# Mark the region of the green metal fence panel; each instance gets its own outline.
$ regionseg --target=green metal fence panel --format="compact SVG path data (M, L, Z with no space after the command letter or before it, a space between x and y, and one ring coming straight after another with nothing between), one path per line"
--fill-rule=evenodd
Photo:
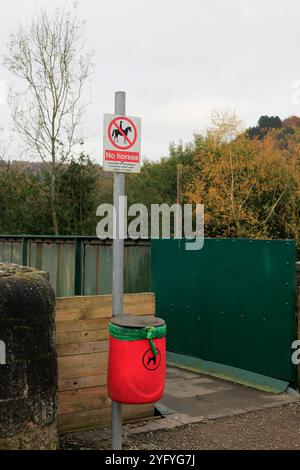
M74 243L63 241L47 239L47 240L38 239L36 240L27 240L27 262L22 264L26 264L48 272L50 282L54 289L57 296L65 296L74 295L74 268L75 264L74 255Z
M107 294L112 292L112 245L89 244L85 246L84 269L84 295L103 294ZM150 248L149 244L145 245L140 245L128 244L124 250L124 292L128 293L137 292L145 292L149 291L150 285Z
M75 285L75 243L59 243L57 246L57 279L56 288L58 297L65 296L69 296L74 295Z
M48 272L50 281L58 297L63 296L108 294L112 292L112 240L100 240L95 237L63 237L41 236L0 236L0 261L13 262L18 264L29 265ZM150 290L150 242L143 240L125 240L125 259L124 292L146 292Z
M153 240L151 252L152 266L152 288L156 296L156 314L166 320L168 329L168 350L175 352L289 381L295 380L295 368L291 360L291 345L296 336L295 323L296 279L295 272L295 242L280 240L216 239L205 239L204 248L198 251L186 251L184 240Z
M100 258L98 268L99 273L97 277L99 285L99 294L108 294L112 292L112 260L113 252L112 245L108 246L103 245L105 246L101 246ZM99 268L100 265L100 270Z
M98 289L98 281L97 276L98 270L99 256L99 252L98 245L93 244L89 244L84 247L83 276L84 280L83 295L94 295L99 294Z
M19 240L16 244L14 240L7 240L1 243L0 244L0 260L6 262L20 264L22 261L22 240Z
M150 248L147 244L146 246L141 245L139 246L129 246L125 247L124 260L124 291L129 293L140 292L146 292L150 290L151 276L150 253Z

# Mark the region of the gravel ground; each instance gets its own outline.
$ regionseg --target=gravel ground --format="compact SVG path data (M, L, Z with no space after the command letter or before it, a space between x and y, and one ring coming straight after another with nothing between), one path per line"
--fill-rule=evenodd
M154 449L161 450L179 450L222 449L239 450L253 449L257 450L282 449L291 449L300 450L300 402L284 406L257 411L229 417L212 420L180 427L172 430L159 431L133 435L124 439L123 446L124 450L150 450ZM100 432L96 430L70 434L61 438L61 449L66 450L80 449L84 450L93 449L110 449L110 440L100 440Z

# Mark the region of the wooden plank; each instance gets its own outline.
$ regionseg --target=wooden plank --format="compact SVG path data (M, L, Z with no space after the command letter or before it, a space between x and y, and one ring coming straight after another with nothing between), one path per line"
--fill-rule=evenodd
M84 429L90 429L109 424L111 411L110 407L107 408L97 409L73 413L58 415L58 429L60 433L64 433Z
M111 308L108 309L107 307L102 305L103 306L95 307L75 308L73 309L56 311L56 320L57 324L64 321L83 320L102 318L111 318ZM124 314L141 315L154 315L153 310L153 306L151 302L146 302L142 305L143 309L141 309L141 305L133 304L128 305L127 309L124 308Z
M110 311L112 309L104 304L94 307L85 306L70 308L66 310L56 310L56 322L64 321L81 320L87 319L102 318L107 318L111 317Z
M124 294L124 314L143 315L155 315L155 297L153 293L142 293L138 294Z
M111 304L109 308L105 305L100 305L97 307L79 307L71 309L65 310L56 310L56 322L78 320L84 320L102 318L111 318ZM140 304L133 303L129 303L126 308L124 304L124 314L141 315L154 315L153 306L152 302L147 301Z
M58 357L66 356L83 355L92 353L103 352L108 352L108 341L91 341L89 342L66 344L57 344L57 351Z
M107 395L107 389L106 385L99 387L93 387L69 391L60 392L59 397L59 403L58 412L60 415L70 413L78 412L93 409L107 408L110 404L110 400Z
M100 296L76 297L58 298L56 306L56 320L58 323L62 321L82 320L98 318L107 318L111 317L112 307L112 295L102 295ZM124 314L145 315L154 315L155 308L154 303L154 293L143 293L139 294L124 294Z
M138 419L146 418L152 416L154 416L154 405L155 404L151 403L149 404L135 405L123 404L122 407L122 415L125 422L126 422Z
M56 299L56 310L66 310L79 308L98 307L100 301L102 305L111 306L112 298L112 294L107 294L103 295L81 296L61 297ZM124 294L124 306L134 304L140 304L141 302L145 302L154 301L154 293L150 292L144 293L136 293Z
M108 340L108 329L107 329L85 330L80 331L64 332L56 333L56 345L62 345L79 343L91 342L95 341ZM68 322L69 324L74 322Z
M60 400L63 402L73 402L78 399L86 399L88 402L88 399L93 398L99 396L103 396L107 395L107 389L106 385L104 385L97 387L93 387L80 389L65 391L60 392Z
M67 370L65 368L59 369L59 380L63 380L70 379L94 377L101 375L106 375L107 371L107 366L105 365L101 365L103 366L92 366L84 368L80 367L74 367Z
M61 297L56 299L56 310L72 310L78 308L82 308L95 307L99 306L99 301L103 305L109 306L111 303L111 294L106 295L101 295L81 296Z
M60 433L64 433L84 429L89 429L109 425L111 421L111 407L106 407L108 408L97 409L58 415L58 428ZM132 421L133 420L147 418L154 415L154 404L147 404L145 405L122 405L122 413L124 422Z
M105 395L103 396L98 396L90 398L89 400L85 399L78 399L71 402L65 402L59 401L58 408L58 414L61 416L67 414L79 412L92 410L96 409L107 408L110 404L110 399ZM85 390L90 390L89 388Z
M107 375L105 374L98 374L98 375L86 377L79 377L64 379L59 379L58 382L58 388L59 392L64 391L91 387L95 387L103 385L105 385L107 381Z
M56 323L56 329L57 337L63 333L81 332L86 331L91 331L107 329L109 324L110 318L101 319L92 319L84 320L64 321L60 321Z
M58 357L58 366L61 367L65 366L66 367L78 367L87 368L91 366L100 366L106 363L107 358L107 354L105 351L100 353L93 353L85 355L74 355L70 356Z
M58 375L59 379L71 378L73 377L94 376L100 374L105 374L107 366L107 352L102 352L98 353L94 353L81 355L66 356L58 357Z

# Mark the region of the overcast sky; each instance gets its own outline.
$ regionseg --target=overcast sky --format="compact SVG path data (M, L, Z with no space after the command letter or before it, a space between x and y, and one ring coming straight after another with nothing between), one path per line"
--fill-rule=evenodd
M204 130L208 124L211 110L220 109L235 110L247 126L255 124L261 114L278 115L283 118L293 114L300 114L300 101L295 93L300 87L300 0L174 0L82 0L78 2L78 15L86 21L86 48L95 50L95 74L92 82L88 84L88 94L91 101L83 127L83 132L90 135L88 150L93 150L93 157L100 162L102 158L102 113L113 113L114 90L123 90L127 92L127 115L142 117L142 155L155 160L167 154L169 142L190 141L195 132ZM43 4L50 10L65 3L71 7L73 1L41 0L1 0L0 29L0 56L4 54L9 33L15 29L19 22L26 23L34 12ZM7 107L2 104L0 126L8 130L9 123ZM0 65L0 80L9 84L14 78Z

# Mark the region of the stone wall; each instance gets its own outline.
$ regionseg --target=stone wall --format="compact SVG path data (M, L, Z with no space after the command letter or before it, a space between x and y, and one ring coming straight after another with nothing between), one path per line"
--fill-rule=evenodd
M53 290L44 275L31 268L23 268L16 265L0 263L0 341L5 342L6 352L5 364L0 364L0 449L16 450L21 449L56 449L58 442L56 421L57 409L57 361L54 338L54 318L55 298Z

